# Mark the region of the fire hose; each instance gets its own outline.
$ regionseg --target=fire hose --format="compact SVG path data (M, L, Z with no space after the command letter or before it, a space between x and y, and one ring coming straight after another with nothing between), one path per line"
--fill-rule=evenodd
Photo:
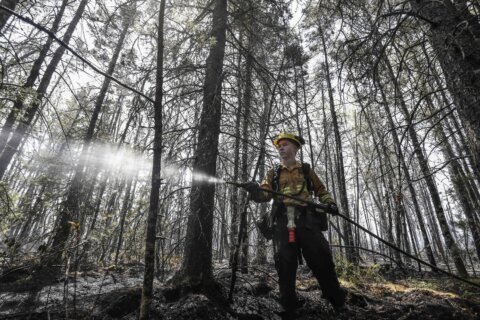
M337 211L336 215L365 232L382 243L423 265L430 267L431 269L468 284L475 287L480 288L480 284L474 282L442 269L423 260L407 252L395 245L385 240L367 229L347 216ZM232 263L232 275L229 296L229 300L231 303L236 279L236 272L238 260L238 254L240 243L243 238L243 233L245 226L242 225L246 223L245 218L242 218L240 222L238 242L236 246ZM326 205L317 203L286 194L280 192L259 187L258 190L278 196L295 200L323 210L328 211L329 207ZM245 189L247 183L243 183L228 181L224 183ZM242 216L245 216L245 212L241 212ZM245 207L243 211L246 211L246 205Z

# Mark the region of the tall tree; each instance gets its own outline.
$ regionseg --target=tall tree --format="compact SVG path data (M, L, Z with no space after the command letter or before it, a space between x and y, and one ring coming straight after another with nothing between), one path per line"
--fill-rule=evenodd
M49 263L55 263L59 261L61 257L62 250L68 238L70 231L70 221L80 220L80 216L78 212L80 198L82 193L85 164L85 160L93 139L99 116L101 112L110 82L110 78L105 78L103 82L102 87L96 99L92 115L83 140L83 145L81 153L80 160L75 167L75 171L67 192L66 199L61 208L57 217L56 226L50 247L48 259ZM129 27L133 20L135 9L133 6L130 11L126 12L122 25L122 30L118 40L112 57L109 63L107 74L112 76Z
M145 265L144 278L142 292L140 316L140 320L149 319L153 290L153 283L155 263L155 250L157 223L157 219L159 212L159 195L161 183L161 167L162 145L162 130L163 120L162 116L163 108L162 102L163 92L164 39L165 4L166 0L161 0L160 5L157 44L157 65L154 114L154 148L152 172L149 212L147 219L147 228L145 244L145 253L144 257Z
M26 81L17 97L11 110L8 115L0 132L0 154L4 149L16 120L18 114L24 107L24 102L30 91L33 91L33 87L40 73L41 67L45 60L53 42L53 38L48 37L39 54L32 66L32 67ZM57 32L67 4L68 0L63 0L60 8L57 14L50 30L53 34Z
M400 141L395 130L395 126L388 102L384 91L382 86L379 84L380 92L382 96L383 105L385 112L387 116L386 118L388 122L390 128L395 147L398 153L398 160L403 170L408 187L411 199L420 229L424 243L427 255L429 262L436 267L436 263L426 229L423 216L419 205L416 192L413 184L411 180L411 176L407 166Z
M242 57L241 50L239 50L237 62L238 75L237 78L237 91L238 100L235 115L235 137L233 155L233 174L232 178L234 182L239 180L240 156L240 134L243 104L242 101L242 95L241 91L242 87L241 78L241 67ZM236 242L238 235L240 203L239 202L239 195L240 191L237 187L231 186L230 205L231 212L230 235L230 250L229 263L231 264L234 258ZM242 34L240 34L240 42L242 42Z
M342 213L348 217L350 217L347 192L346 185L344 167L342 142L338 120L335 108L335 104L333 94L333 90L328 61L327 45L323 28L320 24L318 27L318 32L321 40L322 50L325 62L325 73L327 85L329 106L332 119L335 142L335 152L337 160L336 174L337 182L339 189L340 205ZM353 234L352 228L350 224L344 221L343 226L343 231L346 242L347 259L354 264L359 262L358 252L355 249Z
M35 99L32 99L32 103L26 110L5 147L0 156L0 180L4 175L6 170L22 141L26 135L41 105L43 96L45 95L51 80L59 64L66 49L64 46L59 46L53 56L45 71L41 81L35 93ZM88 1L89 0L82 0L77 9L63 37L62 41L66 44L68 44L79 21L82 16Z
M200 118L197 145L194 156L193 171L194 176L200 173L215 177L218 151L218 143L220 131L221 109L221 99L223 64L225 50L227 19L227 0L215 0L215 6L213 12L211 37L215 40L212 44L206 62L206 71L203 89L203 97L202 110ZM188 219L187 230L182 268L179 274L181 279L191 285L209 284L213 281L212 262L212 248L213 212L215 188L215 184L209 184L193 179L190 197L190 213Z
M249 138L250 134L249 125L251 121L250 119L252 99L253 91L252 93L253 79L252 73L253 67L253 52L254 44L253 35L249 35L246 55L245 76L245 88L243 102L243 113L242 136L242 169L241 181L248 181L250 177L249 172L250 167L249 164L249 153L248 146L250 142ZM242 232L241 247L242 247L241 264L242 273L248 273L248 232ZM241 208L246 210L246 204L248 195L244 189L241 192L242 203ZM246 215L242 213L242 218L246 219ZM246 225L245 221L242 225Z
M414 15L429 25L429 39L443 70L448 87L457 105L457 109L465 127L471 151L476 164L477 171L480 171L480 72L480 47L477 42L480 37L480 24L477 16L474 16L468 8L465 1L454 2L449 0L438 1L430 0L409 0Z
M427 159L424 154L416 131L412 123L412 119L407 107L402 91L389 59L386 56L384 60L386 69L394 87L395 97L402 113L407 122L409 135L413 145L415 155L419 164L430 194L430 195L441 230L447 246L449 249L455 264L458 274L462 276L468 276L465 265L461 256L459 248L453 237L447 220L438 189L431 171L429 167Z
M449 171L452 182L457 198L459 201L463 212L467 220L467 224L472 234L477 255L480 259L480 233L475 218L475 213L474 202L469 197L469 193L467 189L468 180L464 173L459 160L457 160L452 147L449 142L446 134L442 126L440 118L437 114L431 98L427 93L426 98L425 97L428 113L432 116L432 120L437 122L433 124L435 133L437 136L438 141L440 141L441 148L445 158L449 161Z

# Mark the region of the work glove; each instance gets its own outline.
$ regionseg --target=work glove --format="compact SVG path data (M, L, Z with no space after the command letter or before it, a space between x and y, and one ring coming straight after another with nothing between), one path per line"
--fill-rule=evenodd
M245 183L241 186L248 192L254 197L255 197L259 194L260 190L260 187L258 183L254 181L252 181L250 182Z
M335 216L339 214L339 211L337 205L334 203L329 203L328 205L327 203L328 211L332 216Z

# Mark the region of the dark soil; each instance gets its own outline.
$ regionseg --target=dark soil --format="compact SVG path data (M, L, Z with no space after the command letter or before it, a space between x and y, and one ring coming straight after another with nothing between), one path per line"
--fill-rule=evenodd
M342 285L348 292L347 304L343 310L335 311L327 301L321 298L321 289L305 267L299 270L297 285L298 294L304 305L296 313L296 319L390 319L394 320L415 319L480 319L480 291L445 278L415 279L406 277L386 280L377 273L365 270L341 278ZM40 286L19 277L11 281L1 281L0 286L0 319L137 319L141 295L142 267L129 265L115 270L97 270L71 274L67 278L61 277L47 285ZM230 270L218 267L215 277L220 286L215 294L203 293L198 292L180 295L163 283L155 281L155 298L153 305L152 319L184 320L189 319L281 319L282 309L278 302L278 287L273 269L270 265L267 271L258 269L246 275L239 273L233 302L230 306L226 301L228 293Z

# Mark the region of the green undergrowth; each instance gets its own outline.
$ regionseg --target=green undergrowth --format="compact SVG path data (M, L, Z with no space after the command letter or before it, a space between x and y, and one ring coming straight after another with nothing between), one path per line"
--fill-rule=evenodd
M432 293L476 301L480 302L480 289L468 284L452 278L441 275L435 275L431 273L424 277L418 277L418 275L400 273L397 279L386 278L382 274L382 266L378 264L364 265L355 265L349 262L345 259L336 259L336 271L343 286L353 289L370 291L374 287L382 287L384 290L404 292L409 291L428 291ZM470 278L469 280L480 285L480 278Z
M433 279L435 278L427 279L419 279L411 278L411 279L400 281L401 282L407 284L411 287L419 289L430 290L434 291L454 293L460 297L469 300L474 299L480 301L480 289L466 283L461 282L455 279L443 278ZM469 280L475 283L480 284L480 278L470 278Z
M349 283L353 286L362 287L364 284L369 283L377 282L382 283L387 280L379 273L380 265L376 264L368 265L369 266L358 265L358 266L351 263L345 259L336 259L336 268L337 274L342 281Z

